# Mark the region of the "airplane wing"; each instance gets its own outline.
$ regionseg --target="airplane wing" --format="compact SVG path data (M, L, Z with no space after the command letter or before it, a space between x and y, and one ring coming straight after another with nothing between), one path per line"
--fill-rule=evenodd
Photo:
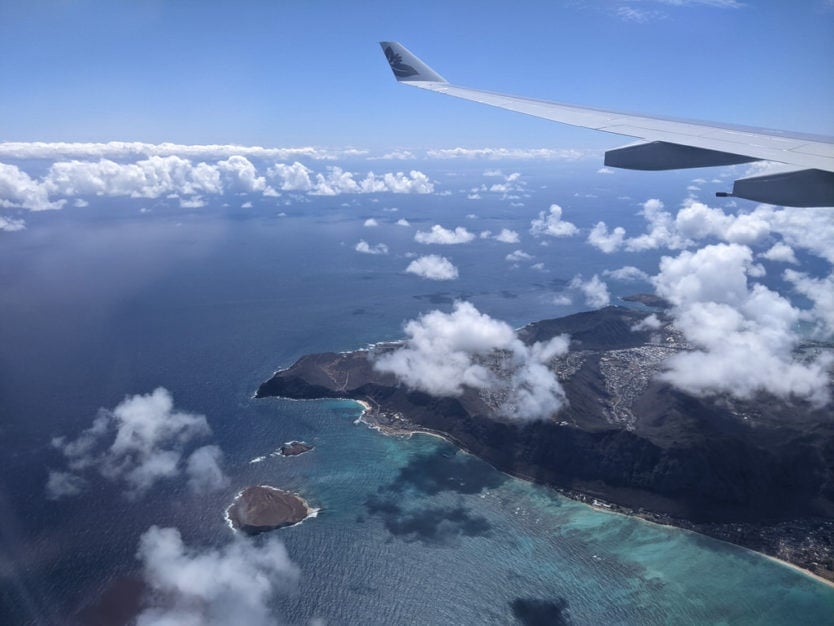
M731 193L716 195L737 197L773 204L805 207L834 205L834 138L755 128L632 114L508 95L452 85L398 42L379 42L398 82L408 85L563 123L641 139L645 141L605 152L605 166L643 170L660 170L729 165L763 160L779 162L796 168L788 171L736 180Z

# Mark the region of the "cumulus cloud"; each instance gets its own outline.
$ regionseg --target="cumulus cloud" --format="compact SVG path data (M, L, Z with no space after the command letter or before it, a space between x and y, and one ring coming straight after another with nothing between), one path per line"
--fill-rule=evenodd
M502 230L493 238L496 240L504 243L513 244L519 243L520 240L518 231L511 230L506 228L502 228Z
M625 266L615 270L605 270L602 274L608 277L625 282L642 281L649 281L650 277L647 273L634 266Z
M0 207L20 207L34 211L60 209L66 201L50 201L48 189L41 183L33 179L27 174L14 165L0 163Z
M755 267L752 250L745 245L721 243L707 246L695 252L683 251L676 257L662 257L659 273L654 279L657 294L672 303L675 324L695 347L692 351L682 352L667 360L663 378L683 390L696 395L723 393L744 399L763 391L785 398L793 396L821 405L828 401L828 370L831 365L831 356L822 356L811 362L799 362L794 355L799 339L792 329L801 317L801 311L792 306L788 300L760 284L750 284L751 269Z
M0 231L14 232L26 229L25 221L21 219L9 218L4 217L0 215Z
M777 262L782 262L792 264L798 264L795 254L792 248L783 242L778 242L759 256L769 260Z
M531 221L531 226L530 231L534 236L545 235L556 237L566 237L574 235L579 232L577 227L570 222L562 221L562 208L556 204L552 204L547 213L543 211L539 212L538 218Z
M813 308L804 314L805 319L811 320L817 324L816 335L821 338L830 339L834 333L834 274L830 274L826 277L817 279L806 274L792 270L785 270L784 275L785 280L793 284L794 290L808 298L813 304Z
M433 244L450 245L467 243L473 241L477 236L463 227L458 226L453 230L446 229L440 225L433 225L430 231L418 231L413 238L419 243L426 244Z
M571 288L579 290L584 296L587 306L594 308L600 308L610 305L610 294L606 283L600 279L596 273L592 278L586 281L582 279L581 275L575 276L569 285Z
M267 174L271 179L276 180L280 183L280 189L284 191L292 191L305 192L313 190L313 183L311 179L312 170L296 160L290 165L283 163L277 163L267 170Z
M587 242L606 254L610 254L619 250L623 245L626 232L622 227L616 227L609 234L606 224L600 220L593 228L588 235Z
M663 203L655 198L644 202L641 214L647 222L647 232L629 239L624 229L617 227L610 233L605 222L599 222L590 233L587 241L607 254L622 248L634 252L656 249L680 250L693 247L700 241L707 240L748 245L759 245L779 235L784 241L776 243L773 260L781 260L780 254L789 259L789 253L783 246L803 249L834 263L834 212L829 208L778 208L768 205L759 205L753 211L729 214L688 197L676 215L664 209Z
M147 594L142 611L136 620L137 626L199 625L222 625L236 623L257 626L275 624L275 618L269 605L277 593L286 593L295 589L300 573L298 566L292 562L284 546L278 539L271 537L260 543L238 538L218 549L199 550L185 545L178 529L152 526L141 536L136 556L141 561L144 579L152 593Z
M405 271L427 279L436 280L453 280L458 278L459 274L457 267L452 264L447 258L437 255L426 255L413 260L407 267Z
M375 227L379 225L378 221L376 219L372 218L368 218L363 223L364 227Z
M564 392L553 372L547 366L553 359L567 353L569 341L566 336L556 337L547 342L538 342L530 346L524 344L509 325L480 312L469 302L456 302L451 313L433 311L407 323L405 327L407 338L402 348L376 356L373 364L377 370L395 375L400 382L411 388L439 396L460 396L466 387L478 390L497 401L496 409L502 417L519 420L547 419L559 411L565 401Z
M648 223L649 228L647 232L626 242L626 249L630 251L642 251L664 247L674 250L684 248L691 243L677 231L673 216L669 212L664 210L664 203L657 199L649 199L644 203L640 213Z
M635 324L632 328L633 331L640 331L647 330L651 331L660 329L663 324L656 314L651 314Z
M400 226L407 227L411 226L410 222L406 219L405 218L401 218L397 220L396 224Z
M511 263L519 263L523 261L528 261L534 259L531 255L519 249L505 256L505 260Z
M96 160L64 160L54 162L40 179L35 179L15 165L0 164L0 206L41 210L62 208L69 197L80 196L129 197L137 198L192 197L230 193L255 193L274 198L280 194L267 179L281 190L319 195L387 193L430 193L435 190L433 184L424 173L414 170L408 172L367 173L361 178L336 166L329 167L323 172L315 172L296 160L291 164L278 163L268 168L264 177L247 157L237 153L213 162L193 162L187 154L200 152L192 150L182 154L155 154L129 162L117 161L101 156Z
M70 472L51 472L47 488L48 496L52 498L74 495L81 491L84 483L83 474L94 470L107 480L123 484L129 497L140 496L158 481L176 477L185 472L189 480L189 485L196 489L212 489L224 486L226 480L219 465L222 455L217 446L207 446L195 450L187 460L183 460L187 444L193 440L205 437L211 432L205 416L174 410L172 395L161 386L149 394L128 397L112 410L101 409L91 426L72 441L62 437L54 438L51 445L62 452Z
M375 245L370 245L365 240L361 240L355 245L355 250L361 253L373 255L381 255L388 254L389 250L387 245L383 243L379 243Z

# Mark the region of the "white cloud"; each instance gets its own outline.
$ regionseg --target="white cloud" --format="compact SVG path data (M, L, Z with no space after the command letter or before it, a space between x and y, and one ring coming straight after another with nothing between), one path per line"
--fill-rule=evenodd
M457 147L450 149L427 150L427 154L430 158L443 159L463 158L470 159L483 159L498 160L502 159L517 160L559 160L574 161L596 153L572 149L551 149L547 148L529 149L489 148L470 149Z
M429 255L419 257L411 262L407 267L405 271L427 279L436 280L453 280L458 278L459 274L458 270L447 258L437 255Z
M567 336L559 336L547 342L526 346L509 325L480 312L469 302L456 302L452 313L433 311L407 323L405 327L407 338L403 347L375 357L374 369L393 374L406 386L440 396L460 396L466 387L480 390L494 398L501 398L496 409L504 417L521 420L546 419L556 413L565 403L564 392L554 374L547 366L551 360L567 352L569 342Z
M387 245L383 243L372 245L368 244L365 240L360 240L356 245L354 249L358 252L373 255L383 255L388 254L389 250Z
M582 292L585 298L586 305L596 309L610 305L610 294L606 283L600 279L596 274L590 279L584 282L580 274L573 278L569 286Z
M534 259L531 255L519 249L505 256L505 260L511 263L519 263L523 261L528 261Z
M196 493L200 493L218 490L228 486L229 480L221 468L223 454L220 448L214 444L196 449L189 457L186 464L185 472L188 477L189 488Z
M413 238L419 243L426 244L437 244L448 245L461 244L470 242L477 237L464 227L457 227L453 230L446 229L440 225L433 225L430 231L418 231Z
M641 213L647 223L648 231L638 237L626 238L624 229L617 227L610 234L604 222L599 222L592 230L587 241L605 252L614 252L622 247L633 252L662 248L680 250L694 246L698 241L706 239L749 245L761 244L776 235L782 235L784 245L807 250L834 263L834 212L829 208L778 208L768 205L759 205L752 211L745 213L728 214L719 208L712 208L689 197L675 216L664 210L662 202L656 199L651 199L644 203ZM788 253L785 248L777 246L773 254Z
M818 279L808 276L807 274L788 269L784 273L785 280L791 283L796 291L809 299L813 304L813 309L804 316L817 323L817 330L816 335L825 339L830 339L834 333L834 274L830 274L826 277Z
M400 226L407 227L411 226L410 222L406 219L405 218L401 218L397 220L396 224Z
M531 226L530 231L534 236L545 235L556 237L566 237L574 235L579 232L577 227L572 223L562 220L562 208L556 204L551 204L548 214L543 211L539 212L538 218L531 221Z
M505 243L512 244L516 244L520 242L519 233L516 231L505 228L501 228L503 229L493 238L496 240Z
M792 264L798 264L795 254L792 248L783 242L778 242L765 252L758 255L764 258L776 262L782 262Z
M673 217L669 212L664 211L664 203L657 199L649 199L644 203L640 213L649 224L649 232L626 241L626 249L630 251L641 251L665 247L673 250L682 249L691 243L677 231Z
M183 469L183 457L186 444L193 440L207 436L211 432L205 416L175 411L170 393L160 386L150 394L127 397L113 411L102 409L91 426L75 439L68 441L63 437L53 439L52 445L62 452L76 479L66 472L52 472L47 489L50 496L72 495L73 485L80 490L82 474L89 470L95 470L107 480L123 483L129 497L140 496L157 481L179 476L184 469L188 473L190 485L211 488L222 486L224 479L218 464L221 456L219 449L213 446L204 447L194 452Z
M142 562L143 578L152 592L146 595L142 611L135 623L140 626L207 625L245 624L255 626L263 626L276 623L270 604L276 594L290 592L296 588L300 570L291 560L283 544L273 536L259 544L239 537L219 549L196 550L185 545L177 529L152 526L141 537L136 557Z
M0 207L20 207L35 211L55 209L61 209L65 201L53 202L49 200L49 191L42 183L34 180L27 174L14 165L0 163Z
M626 232L622 227L615 227L611 233L609 233L606 224L600 220L590 232L587 239L588 243L605 253L610 254L617 251L623 246Z
M660 329L663 325L661 321L656 314L652 314L642 319L632 327L632 331L640 331L647 330L651 331Z
M625 282L640 281L649 281L650 277L647 273L634 266L625 266L615 270L606 270L602 273L608 277Z
M306 192L312 190L313 184L310 175L314 172L300 162L296 161L289 165L282 163L277 163L267 170L267 175L272 179L276 179L280 181L280 189L284 191L295 191Z
M216 159L238 155L252 158L285 160L303 158L318 160L332 160L337 158L359 156L366 152L353 149L337 150L309 147L285 148L268 148L257 146L219 145L189 145L169 143L155 144L113 141L106 143L25 142L8 142L0 143L0 157L19 159L46 159L55 160L67 158L96 159L102 158L125 159L144 157L177 155L189 158Z
M9 218L4 217L0 215L0 231L10 232L14 232L26 229L25 221L21 219Z
M820 405L828 401L828 369L832 363L830 357L821 357L814 362L800 363L793 357L799 338L792 330L802 315L787 299L759 284L747 284L754 258L749 247L738 244L717 244L707 246L695 252L683 251L676 257L662 257L659 273L654 279L657 294L672 302L675 324L697 349L676 354L667 361L663 378L683 390L696 395L726 393L739 398L749 398L760 391L786 398L792 395Z
M65 204L65 199L53 200L54 197L94 196L146 198L177 197L195 197L228 193L258 193L268 197L276 197L280 193L266 182L268 176L282 191L301 192L317 195L385 193L432 193L435 187L424 173L414 170L406 174L401 172L377 174L369 172L360 180L352 173L334 166L317 173L297 161L290 165L278 163L267 169L266 177L259 174L257 167L244 156L237 154L215 162L193 162L183 155L171 154L163 156L155 154L143 159L125 163L101 157L97 161L83 160L55 161L40 180L34 179L14 165L0 164L0 206L26 208L32 210L59 209ZM195 206L198 200L193 198L180 201L186 206Z
M46 487L47 498L51 500L56 500L61 498L74 496L79 494L86 488L87 484L83 478L69 472L55 471L50 471L48 475L48 479Z
M363 223L364 227L375 227L379 225L378 221L376 219L372 218L368 218Z
M615 173L616 172L612 169L607 167L603 167L597 170L597 174L610 175Z

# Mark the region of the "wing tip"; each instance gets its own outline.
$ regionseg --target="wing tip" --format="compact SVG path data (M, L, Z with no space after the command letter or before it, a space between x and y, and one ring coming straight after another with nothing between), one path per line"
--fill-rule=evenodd
M394 41L379 41L380 45L395 77L398 82L447 82L445 79L412 53L403 45Z

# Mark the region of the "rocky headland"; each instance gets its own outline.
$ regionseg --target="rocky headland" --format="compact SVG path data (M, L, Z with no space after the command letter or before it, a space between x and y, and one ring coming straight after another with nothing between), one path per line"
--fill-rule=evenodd
M664 360L678 351L691 349L660 311L655 313L663 322L658 330L638 325L649 313L620 307L611 308L533 323L519 330L519 337L529 345L567 332L571 338L570 352L549 362L565 391L569 404L549 420L518 423L498 417L496 399L482 390L467 388L459 397L435 397L403 386L391 375L373 369L373 355L397 349L399 344L380 344L369 350L307 355L260 386L255 397L275 396L298 399L348 398L368 404L364 420L390 434L425 432L440 435L509 474L550 486L571 497L602 507L689 529L753 549L794 564L829 580L834 580L834 415L830 407L816 408L802 401L788 402L766 394L744 401L723 397L700 398L685 394L656 378ZM817 345L807 350L831 348Z

